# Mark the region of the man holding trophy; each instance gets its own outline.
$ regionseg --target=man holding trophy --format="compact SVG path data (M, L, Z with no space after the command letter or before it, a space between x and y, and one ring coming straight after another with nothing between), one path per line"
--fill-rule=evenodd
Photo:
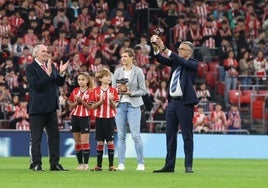
M198 62L196 59L191 58L194 50L194 46L191 42L187 41L182 42L177 50L178 50L178 54L174 53L166 47L160 37L161 29L157 29L155 34L151 38L151 43L153 47L155 59L161 64L171 67L171 74L168 83L168 103L166 113L166 142L167 152L164 167L158 170L152 171L155 173L166 173L175 171L176 156L177 142L177 135L179 127L180 126L184 144L185 162L184 160L185 169L185 173L193 173L192 167L193 165L193 125L192 121L194 112L194 106L199 102L194 88L194 83L197 76ZM165 53L165 56L161 55L161 53Z

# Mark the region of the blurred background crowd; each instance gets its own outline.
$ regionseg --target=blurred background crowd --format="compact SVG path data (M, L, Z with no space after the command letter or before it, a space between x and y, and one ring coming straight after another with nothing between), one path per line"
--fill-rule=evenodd
M266 75L268 71L268 0L235 0L227 1L217 0L98 0L0 0L0 115L0 119L9 121L5 128L18 129L28 129L27 101L29 97L27 81L25 77L25 67L34 60L31 54L34 45L41 43L47 45L52 59L56 66L62 61L70 60L70 66L68 71L66 84L60 88L60 97L59 122L64 129L64 122L70 120L67 102L70 93L76 85L76 75L81 71L87 71L93 76L96 71L104 67L108 68L113 72L120 64L120 52L124 49L130 47L134 49L136 54L135 64L142 68L144 72L148 89L148 95L144 96L143 122L150 120L164 120L164 116L166 104L166 88L169 69L158 64L152 57L152 48L148 41L157 27L163 28L164 32L161 36L170 49L175 50L182 41L188 40L194 43L195 47L194 57L201 61L196 86L198 95L202 103L214 102L222 106L225 111L230 110L229 106L233 105L230 101L229 90L238 89L238 84L249 85L258 83L266 84ZM212 84L206 77L211 64L216 64L217 70L213 72L212 77L217 79ZM212 112L216 107L203 105L205 112ZM153 132L158 130L151 130L143 123L145 131ZM215 86L223 86L215 91Z

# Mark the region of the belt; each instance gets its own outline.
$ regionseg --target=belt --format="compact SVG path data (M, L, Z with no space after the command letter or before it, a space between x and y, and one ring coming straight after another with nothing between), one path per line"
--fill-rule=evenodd
M182 96L177 96L179 97L170 97L171 100L178 100L182 99Z

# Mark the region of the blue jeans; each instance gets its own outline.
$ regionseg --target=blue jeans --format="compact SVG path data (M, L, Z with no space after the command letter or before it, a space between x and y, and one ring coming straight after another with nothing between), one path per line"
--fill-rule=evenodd
M143 144L140 133L141 112L141 111L140 107L134 107L129 103L119 103L118 107L117 108L117 112L115 117L117 130L118 140L117 146L118 154L118 162L124 164L125 164L126 143L127 123L129 127L132 139L134 141L136 153L137 155L137 163L140 164L144 164L143 148Z
M237 84L238 78L236 77L231 77L227 71L225 73L225 95L224 97L225 105L229 104L229 90L233 90L237 89Z

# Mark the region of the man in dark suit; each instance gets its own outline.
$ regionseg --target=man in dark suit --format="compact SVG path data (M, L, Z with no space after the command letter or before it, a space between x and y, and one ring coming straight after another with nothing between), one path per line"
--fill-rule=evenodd
M164 65L171 67L171 75L169 79L168 94L168 103L166 113L166 125L167 123L166 131L167 153L165 162L165 166L161 169L152 171L155 173L170 172L174 172L176 159L177 142L177 138L178 126L180 125L184 144L185 162L184 161L185 169L185 173L193 173L192 167L193 161L193 124L192 122L194 110L194 105L199 102L194 88L194 82L197 75L198 61L192 58L191 58L194 48L192 43L187 41L181 43L178 49L178 54L177 54L166 48L162 40L156 35L152 35L151 41L154 51L154 55L158 62ZM164 52L167 56L163 56L160 52Z
M44 127L46 131L48 138L49 153L50 159L50 171L67 171L59 163L60 156L59 155L59 133L57 116L56 111L58 109L59 95L58 86L62 86L65 81L65 72L68 66L69 62L66 62L64 65L61 61L59 68L59 73L55 67L52 63L49 57L48 51L46 46L42 45L36 45L33 50L33 57L35 58L34 62L28 65L26 69L26 73L27 79L29 86L29 91L30 97L28 105L28 110L30 122L31 138L31 143L32 145L31 150L33 162L33 171L43 171L42 167L41 152L41 148L40 148Z

